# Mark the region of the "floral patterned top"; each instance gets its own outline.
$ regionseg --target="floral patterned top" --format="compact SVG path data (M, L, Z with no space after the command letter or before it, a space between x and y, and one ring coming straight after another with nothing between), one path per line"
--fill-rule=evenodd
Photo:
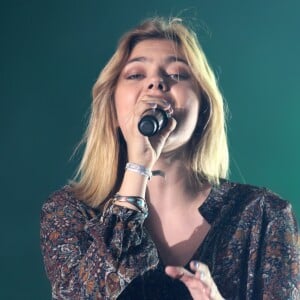
M166 275L164 271L165 267L154 243L144 224L145 217L139 212L115 205L110 205L102 212L91 208L74 197L70 186L66 186L51 196L43 206L41 216L41 247L47 274L51 283L53 299L147 299L151 300L168 299L193 299L183 283ZM207 264L222 296L226 299L281 299L279 300L300 299L300 279L299 246L297 226L290 204L266 189L223 181L219 186L213 187L208 197L198 210L212 227L192 258Z

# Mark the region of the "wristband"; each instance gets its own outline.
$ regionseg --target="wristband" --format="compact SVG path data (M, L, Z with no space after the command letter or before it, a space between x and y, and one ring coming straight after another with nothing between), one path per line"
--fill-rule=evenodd
M135 172L146 177L150 180L152 176L152 172L147 168L141 165L135 163L131 163L129 161L126 165L125 169L131 171Z

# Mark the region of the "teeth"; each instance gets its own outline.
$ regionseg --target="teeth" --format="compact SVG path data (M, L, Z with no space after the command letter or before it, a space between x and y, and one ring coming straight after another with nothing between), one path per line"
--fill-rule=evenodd
M170 118L173 113L173 108L170 106L168 110L165 111L168 117Z
M163 99L161 100L163 101L165 105L170 105L170 104L167 100Z

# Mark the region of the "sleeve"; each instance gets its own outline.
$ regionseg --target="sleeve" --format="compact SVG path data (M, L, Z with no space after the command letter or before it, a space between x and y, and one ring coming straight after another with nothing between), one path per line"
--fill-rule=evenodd
M265 234L263 240L261 267L260 273L261 299L278 299L293 300L300 299L300 264L299 241L298 227L290 204L287 204L270 215L266 224Z
M70 201L65 201L59 197L54 197L44 204L41 213L41 247L47 274L51 283L53 299L115 299L135 277L156 266L158 262L157 251L152 241L143 228L144 216L139 212L118 206L109 205L102 216L88 220L83 210Z

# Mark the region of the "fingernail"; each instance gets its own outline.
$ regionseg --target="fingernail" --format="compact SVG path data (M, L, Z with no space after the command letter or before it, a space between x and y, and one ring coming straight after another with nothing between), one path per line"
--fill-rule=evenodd
M202 279L202 282L205 278L205 272L201 270L199 272L199 277L201 281Z
M200 267L200 263L198 261L194 261L192 262L194 267L197 269Z
M148 103L151 108L156 108L157 106L157 104L155 103L150 103L152 102Z

